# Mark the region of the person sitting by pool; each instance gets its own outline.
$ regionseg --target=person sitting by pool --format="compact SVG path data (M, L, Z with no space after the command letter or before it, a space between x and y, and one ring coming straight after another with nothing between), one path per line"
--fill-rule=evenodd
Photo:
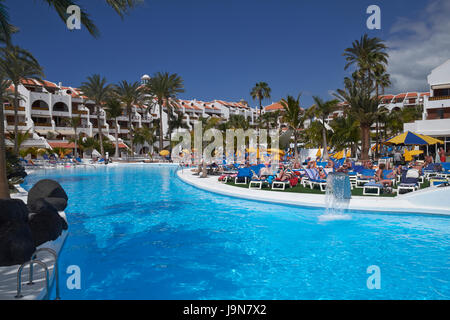
M393 171L395 175L401 176L403 173L403 169L402 165L397 166L396 169L395 167Z
M390 187L392 186L392 180L386 179L384 177L384 171L386 167L384 163L382 163L379 165L379 169L376 171L375 176L375 181L386 186L386 185ZM392 172L386 177L389 178L394 178L394 172Z
M373 165L372 161L368 160L369 161L364 162L364 167L367 169L373 169Z
M322 167L319 167L318 171L320 179L321 179L325 180L327 177L327 175L325 171Z

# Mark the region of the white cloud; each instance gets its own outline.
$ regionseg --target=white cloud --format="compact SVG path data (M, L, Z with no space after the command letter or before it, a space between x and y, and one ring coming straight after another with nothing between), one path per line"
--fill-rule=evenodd
M432 0L427 6L417 17L403 18L399 18L390 30L391 36L387 42L390 57L388 71L391 75L392 86L391 88L392 92L417 91L428 91L427 76L435 67L450 59L450 1L446 0Z

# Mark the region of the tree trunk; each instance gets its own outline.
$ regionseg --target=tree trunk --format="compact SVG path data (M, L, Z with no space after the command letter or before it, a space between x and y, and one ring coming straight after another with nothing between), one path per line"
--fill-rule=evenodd
M297 163L299 162L298 145L298 139L296 131L296 129L294 129L294 143L295 145L294 150L294 154L295 162Z
M0 101L0 199L9 199L10 197L9 190L9 186L6 171L6 155L5 138L4 115L3 105L3 101Z
M375 157L378 158L379 156L379 149L378 151L379 147L379 120L377 116L376 125L376 142Z
M134 156L134 148L132 136L131 132L132 128L132 106L130 107L127 106L127 110L129 118L128 127L128 137L130 142L131 152L132 156Z
M115 144L116 142L115 149L115 157L116 159L119 158L119 150L118 133L118 126L117 117L115 120Z
M159 141L159 151L160 153L163 149L163 121L162 117L163 101L158 101L159 107L160 122L159 129L160 134Z
M365 125L361 125L361 143L362 141L361 148L361 160L369 160L369 155L368 155L370 147L370 126Z
M322 118L323 124L322 136L323 140L323 159L324 161L328 161L329 159L328 149L327 142L326 129L325 124L325 120L323 119Z
M103 139L102 126L100 118L100 106L98 106L97 109L97 119L98 123L99 135L100 151L102 158L106 158L105 157L103 145Z
M19 155L18 134L18 111L19 107L18 92L18 85L14 84L14 131L14 153L17 155ZM1 107L3 108L3 104Z
M260 125L261 121L262 105L262 100L260 97L259 102L259 117L257 123L258 123L258 127L257 134L258 132L257 141L257 164L260 164L260 159L258 156L258 155L260 156Z
M75 134L75 140L74 138L75 142L74 140L75 150L75 158L79 157L78 156L77 143L78 138L77 135L77 130L78 129L74 128Z

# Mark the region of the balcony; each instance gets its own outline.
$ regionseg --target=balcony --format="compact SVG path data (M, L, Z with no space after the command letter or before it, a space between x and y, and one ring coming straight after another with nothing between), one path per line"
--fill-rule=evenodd
M450 100L450 96L437 96L435 97L429 97L429 99L427 100L432 101L437 101L446 100Z
M424 120L416 121L413 123L404 123L404 130L407 130L421 134L433 136L437 137L446 136L450 136L450 118L448 119Z

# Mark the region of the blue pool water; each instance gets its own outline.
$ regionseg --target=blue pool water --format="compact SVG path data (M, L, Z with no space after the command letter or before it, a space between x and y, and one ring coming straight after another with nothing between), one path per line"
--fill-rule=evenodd
M63 299L450 299L450 218L434 216L351 212L352 220L320 222L318 218L325 210L267 204L225 197L196 189L178 179L174 168L137 165L136 166L65 169L37 172L27 177L24 186L28 190L37 180L49 178L59 181L69 195L69 205L66 210L70 232L60 257L61 295ZM66 268L75 264L81 268L81 290L68 290ZM369 290L367 286L367 267L377 265L381 272L381 289Z

